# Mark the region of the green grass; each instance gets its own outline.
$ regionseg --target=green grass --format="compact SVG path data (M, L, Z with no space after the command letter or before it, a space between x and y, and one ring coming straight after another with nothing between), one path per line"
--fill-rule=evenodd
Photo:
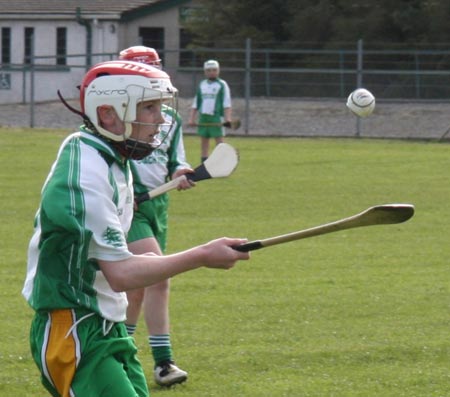
M240 149L241 163L233 176L227 179L201 182L190 192L171 192L169 251L174 252L223 235L258 239L305 228L349 216L376 204L403 202L416 204L416 215L408 223L350 230L255 251L250 262L242 262L229 272L201 269L175 278L172 282L171 312L173 341L178 364L190 372L189 382L167 391L157 388L151 377L151 364L143 323L138 324L137 341L153 395L182 396L408 396L447 396L450 389L449 304L448 259L450 255L447 228L450 217L449 146L431 143L366 140L229 138L229 142ZM30 357L28 345L28 328L32 313L20 294L25 271L26 251L40 190L65 133L34 130L4 130L0 131L0 196L1 200L0 249L1 253L0 276L1 316L3 323L0 332L0 396L17 397L47 395L40 385L38 372ZM194 136L185 138L191 164L198 165L200 143Z

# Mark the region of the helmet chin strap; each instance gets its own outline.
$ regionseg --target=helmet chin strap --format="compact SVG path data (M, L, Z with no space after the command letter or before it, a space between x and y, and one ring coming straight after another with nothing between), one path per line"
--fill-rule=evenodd
M93 130L91 131L96 131L96 129L94 125L86 114L76 109L67 103L67 102L63 97L60 91L61 90L57 90L57 94L63 104L67 109L83 118L83 121L88 129Z
M129 125L134 124L146 126L153 126L157 125L158 129L153 137L153 141L151 143L142 141L141 140L129 137L121 142L114 142L114 145L116 148L124 157L135 160L140 160L148 156L157 148L161 145L162 141L158 137L160 130L160 125L152 123L132 122Z
M113 145L121 155L127 158L135 160L140 160L150 155L157 147L152 144L143 142L130 138L126 140L121 142L114 142Z

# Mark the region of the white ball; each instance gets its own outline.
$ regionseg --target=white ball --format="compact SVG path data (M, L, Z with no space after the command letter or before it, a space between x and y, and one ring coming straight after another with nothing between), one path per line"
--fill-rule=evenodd
M354 114L360 117L366 117L370 115L373 111L375 107L375 98L371 92L364 88L360 88L353 91L348 97L346 105Z

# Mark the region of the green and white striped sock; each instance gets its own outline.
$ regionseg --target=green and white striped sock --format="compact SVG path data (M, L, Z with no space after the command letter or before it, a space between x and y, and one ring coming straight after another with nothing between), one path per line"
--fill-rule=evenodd
M133 336L136 330L137 326L136 324L125 324L127 332L129 336Z
M166 361L172 361L172 351L170 339L170 334L162 334L158 335L150 335L148 338L149 343L155 363L155 368L160 363Z

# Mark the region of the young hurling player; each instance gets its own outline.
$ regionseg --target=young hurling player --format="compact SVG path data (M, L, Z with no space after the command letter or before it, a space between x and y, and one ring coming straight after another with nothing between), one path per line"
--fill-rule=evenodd
M187 379L187 373L176 366L173 357L170 335L169 308L169 293L170 283L168 279L143 289L128 291L128 303L126 326L129 336L134 334L142 306L144 310L144 316L148 332L148 340L155 363L154 372L154 379L160 386L170 386L176 383L181 383ZM134 182L134 190L136 195L149 191L165 183L168 179L172 179L192 171L190 165L186 162L182 131L182 119L174 108L164 105L162 109L164 117L171 124L162 126L159 138L163 143L148 156L140 160L132 160L131 165ZM168 226L168 213L169 197L167 193L151 200L140 203L135 212L127 240L129 250L135 254L150 252L161 255L165 252ZM135 61L150 65L161 69L161 60L155 49L143 46L133 46L120 52L119 59ZM179 189L188 189L193 185L186 180L179 185Z
M206 79L202 80L199 85L193 101L189 121L189 125L193 126L198 125L197 132L201 139L201 160L204 161L208 157L209 149L209 140L214 137L216 144L223 142L225 133L224 128L220 125L225 122L231 122L232 113L230 89L225 80L219 78L220 70L219 62L215 60L209 60L204 63L204 71ZM198 116L198 122L195 121Z
M136 357L136 347L132 338L128 337L125 325L127 300L125 291L142 288L165 280L177 274L203 266L215 268L231 268L238 259L248 259L248 254L238 252L230 247L246 240L222 238L173 255L163 256L133 254L127 249L126 236L131 223L133 210L133 183L129 159L143 159L157 147L156 136L165 121L161 112L162 100L172 100L176 94L167 73L147 65L124 61L111 61L98 64L87 72L80 87L81 113L86 124L63 142L42 190L41 201L35 220L35 231L29 245L27 273L23 294L35 312L31 325L30 340L32 355L41 373L42 382L51 395L66 397L147 397L149 393L141 365Z

